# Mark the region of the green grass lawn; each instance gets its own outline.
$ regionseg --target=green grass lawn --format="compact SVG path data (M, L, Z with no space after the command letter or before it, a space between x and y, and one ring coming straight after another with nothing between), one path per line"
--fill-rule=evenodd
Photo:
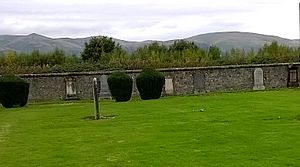
M300 166L300 121L296 119L300 114L300 90L295 88L290 90L210 94L198 96L170 97L146 101L134 100L124 103L117 103L110 101L100 101L101 111L108 119L99 120L97 121L85 118L93 114L93 101L78 102L74 101L53 103L30 103L24 108L18 108L8 109L0 108L0 166L20 167L25 166L72 166L155 166L172 167L177 166L181 167L186 166L208 167L231 166L243 167L248 166L267 166L271 167L294 166ZM199 111L204 108L204 112Z

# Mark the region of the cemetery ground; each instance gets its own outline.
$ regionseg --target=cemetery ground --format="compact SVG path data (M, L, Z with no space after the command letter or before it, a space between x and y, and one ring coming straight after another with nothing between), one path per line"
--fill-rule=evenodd
M135 98L129 102L118 103L107 100L101 101L100 111L106 118L99 121L89 119L93 112L93 101L81 101L30 103L24 108L18 108L8 109L0 108L0 166L79 166L204 166L208 167L227 166L300 166L300 89L285 89L268 91L207 94L196 96L176 96L164 97L158 100L141 101Z

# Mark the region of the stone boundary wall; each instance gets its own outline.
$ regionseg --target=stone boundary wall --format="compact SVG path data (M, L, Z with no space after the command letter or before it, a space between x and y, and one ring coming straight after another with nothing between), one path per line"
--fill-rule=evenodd
M254 86L254 71L258 68L262 69L263 73L263 85L266 89L277 88L283 88L289 85L299 86L299 71L300 63L278 63L274 64L239 65L219 66L202 67L180 68L175 68L157 69L165 75L166 82L163 93L169 95L193 94L209 92L221 91L252 90ZM29 100L48 100L81 99L92 99L92 90L93 78L95 77L100 80L101 86L100 97L105 98L109 98L110 94L107 83L107 76L113 72L111 71L100 71L96 72L83 72L39 74L24 74L18 75L30 83L30 87ZM127 70L126 73L130 75L134 80L133 90L133 94L137 96L138 92L135 83L135 79L142 70Z

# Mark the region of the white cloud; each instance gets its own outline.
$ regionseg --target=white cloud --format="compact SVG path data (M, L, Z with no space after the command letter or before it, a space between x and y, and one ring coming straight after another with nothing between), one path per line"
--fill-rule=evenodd
M111 0L107 1L101 0L45 0L41 1L37 0L5 0L1 2L0 11L0 30L1 34L28 34L34 32L53 37L84 37L94 35L105 35L127 40L146 40L151 39L164 40L177 38L181 38L204 33L218 31L245 31L279 36L289 38L298 38L298 2L295 0L286 1L274 0L229 0L216 1L204 0L141 0Z

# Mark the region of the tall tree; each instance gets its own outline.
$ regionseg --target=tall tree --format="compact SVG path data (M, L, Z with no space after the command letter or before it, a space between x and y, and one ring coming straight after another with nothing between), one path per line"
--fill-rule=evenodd
M55 50L53 52L49 53L49 55L50 59L48 61L50 62L47 62L47 64L50 63L50 65L56 65L65 63L66 56L65 55L64 51L61 49L55 48Z
M216 45L212 45L211 47L210 45L208 52L208 56L213 60L215 60L220 59L221 55L221 51Z
M196 50L198 49L197 45L193 42L182 40L176 40L171 46L170 44L169 50L172 51L177 51L181 52L185 50Z
M9 66L13 65L14 63L15 65L15 61L17 57L16 54L16 52L12 50L10 50L6 52L5 55L5 63Z
M135 55L133 56L138 56L142 59L151 58L149 57L155 56L166 55L168 50L167 51L167 47L158 43L159 42L154 42L139 48L133 53Z
M88 60L95 61L95 62L100 60L103 55L107 53L111 53L115 48L120 48L120 46L115 43L111 37L101 36L103 37L92 37L88 43L85 43L85 47L84 50L81 55L83 60L86 61Z

